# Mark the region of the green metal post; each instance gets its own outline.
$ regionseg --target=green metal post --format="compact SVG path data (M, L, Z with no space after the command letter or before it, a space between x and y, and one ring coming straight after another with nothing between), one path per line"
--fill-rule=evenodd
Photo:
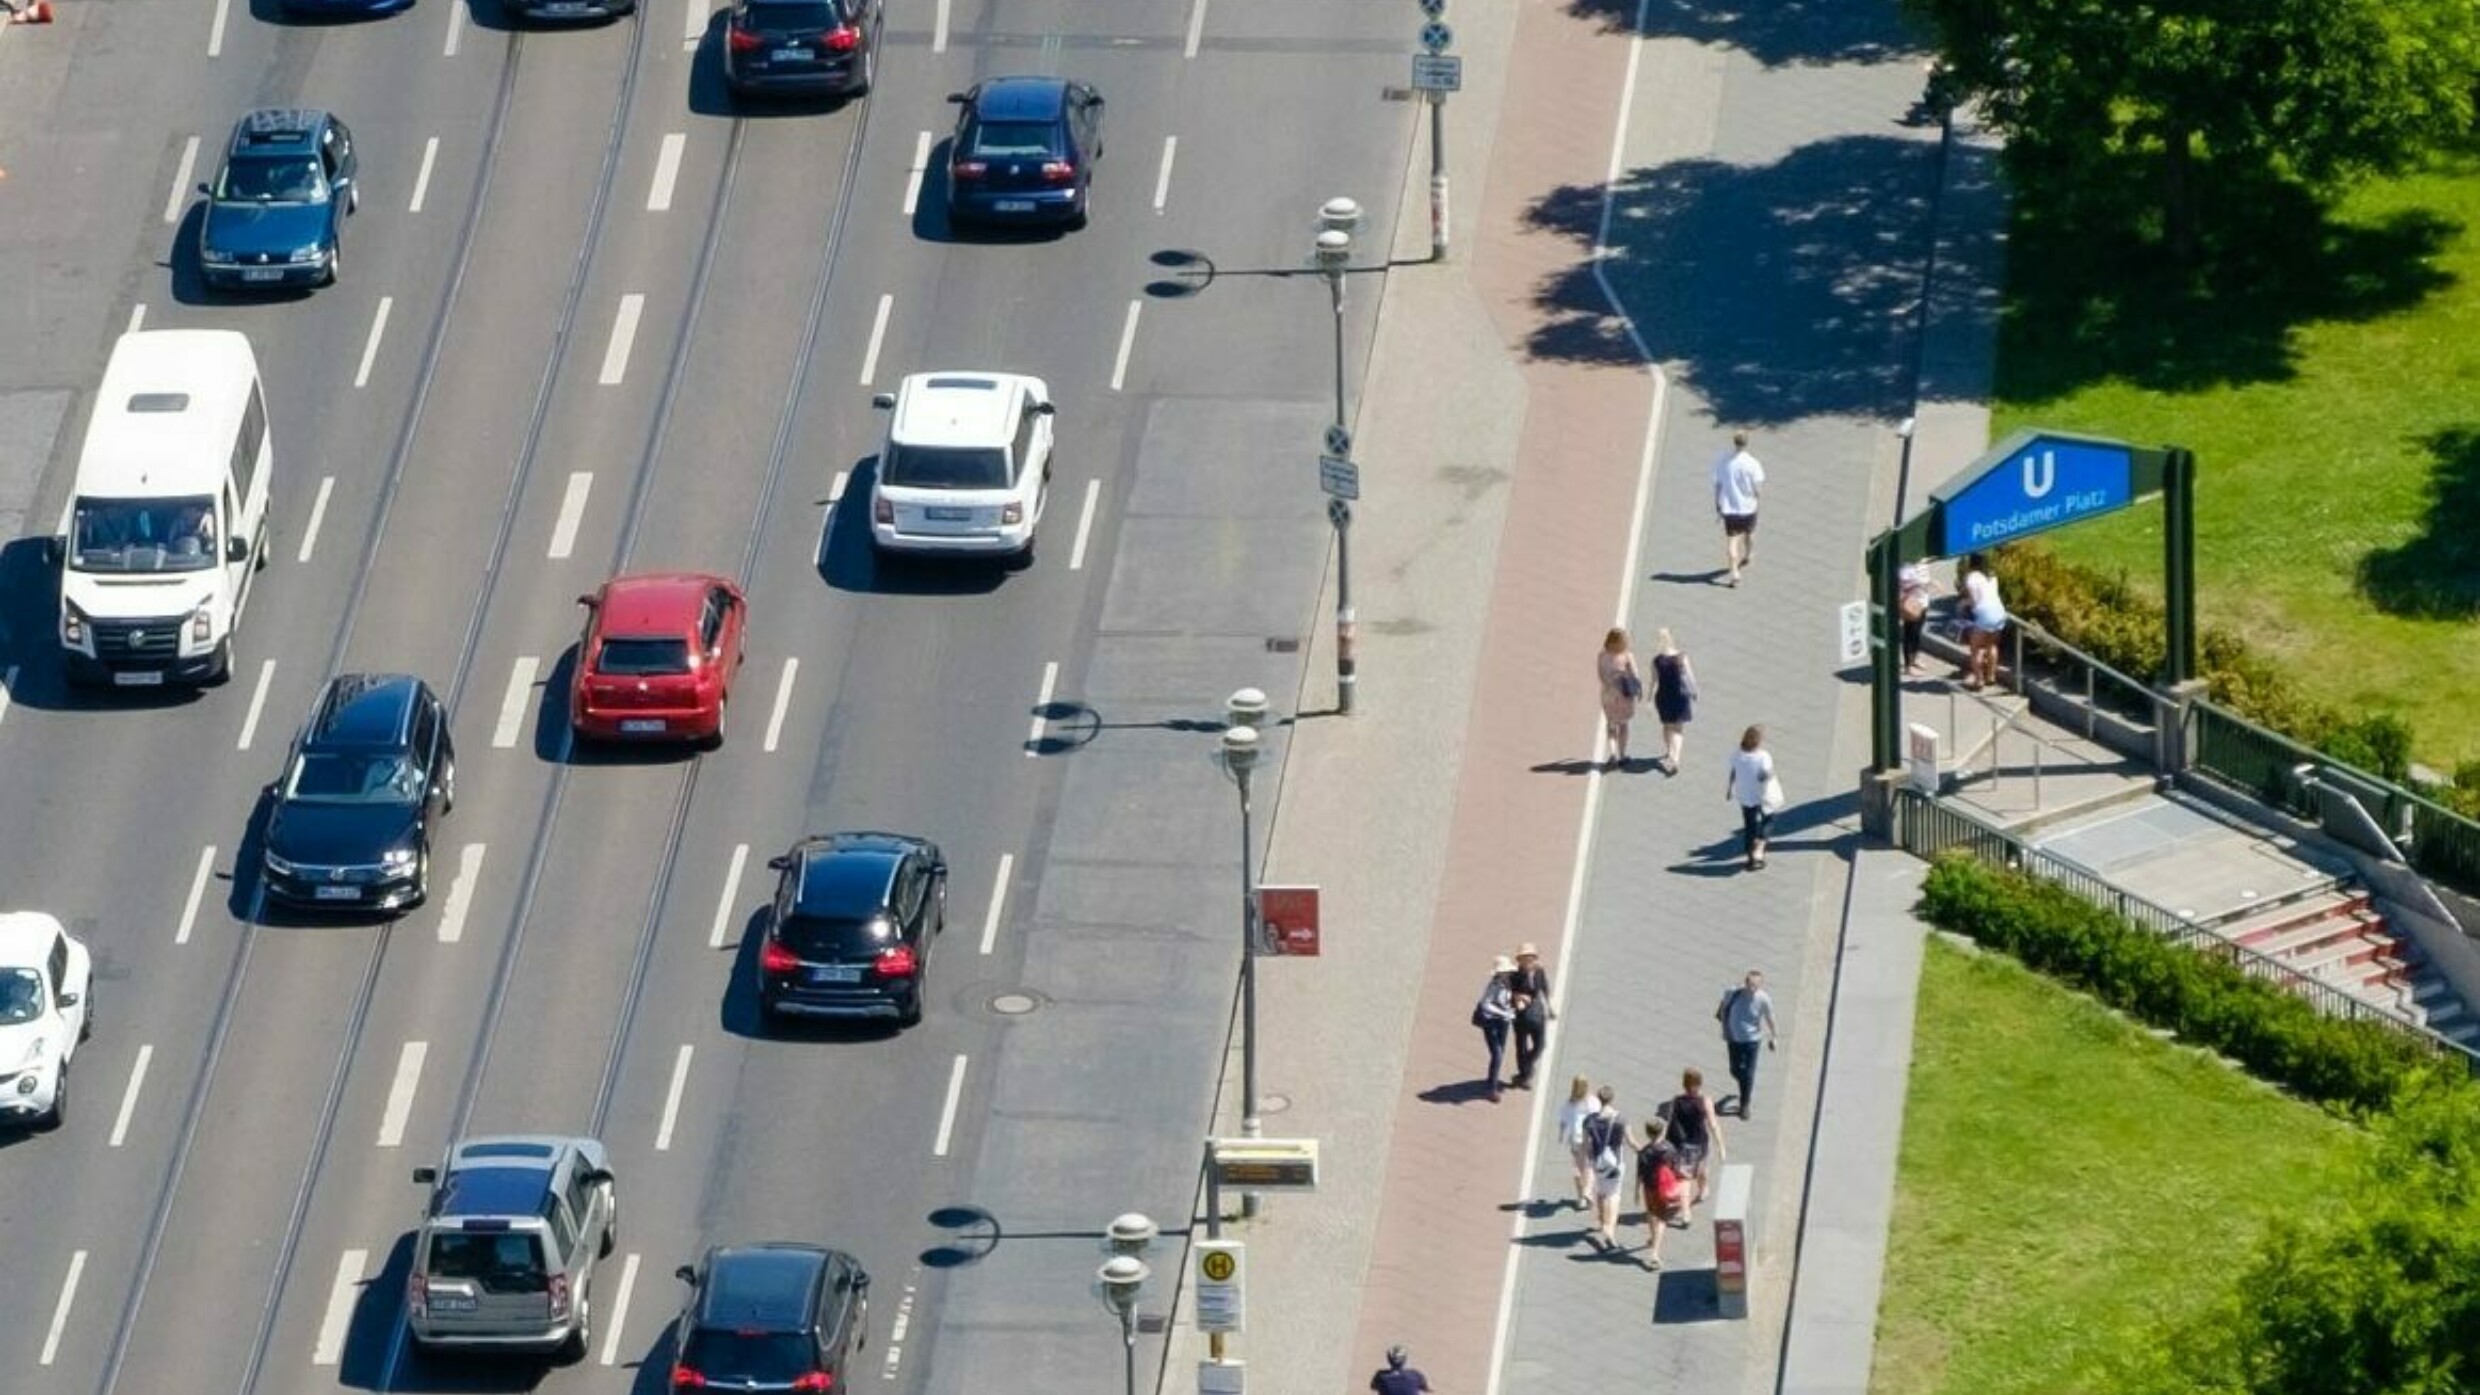
M1870 579L1871 699L1872 769L1881 773L1900 769L1902 758L1900 695L1901 673L1899 615L1901 553L1896 532L1890 531L1878 535L1868 546L1867 565Z
M2195 620L2194 525L2194 492L2195 458L2190 450L2171 446L2165 462L2164 487L2166 632L2165 679L2172 686L2194 679L2197 668L2197 637Z

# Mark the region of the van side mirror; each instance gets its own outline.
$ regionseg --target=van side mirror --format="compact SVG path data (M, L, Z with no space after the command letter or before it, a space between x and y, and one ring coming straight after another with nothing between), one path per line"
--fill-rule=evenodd
M239 563L249 561L252 551L248 538L233 537L226 540L225 561L233 563Z
M883 410L892 409L896 401L895 394L888 392L878 392L872 396L872 407Z
M1047 400L1036 404L1033 409L1036 415L1048 417L1055 415L1055 405Z
M424 1166L414 1168L411 1173L412 1179L416 1184L427 1186L434 1185L437 1181L438 1175L436 1167Z

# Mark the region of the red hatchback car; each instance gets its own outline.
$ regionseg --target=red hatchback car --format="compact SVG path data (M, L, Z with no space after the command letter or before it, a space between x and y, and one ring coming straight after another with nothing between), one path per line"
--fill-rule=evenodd
M742 659L747 603L742 591L726 578L696 573L652 573L611 579L597 593L578 597L589 613L570 690L570 721L579 740L693 740L714 747L722 745L731 682Z

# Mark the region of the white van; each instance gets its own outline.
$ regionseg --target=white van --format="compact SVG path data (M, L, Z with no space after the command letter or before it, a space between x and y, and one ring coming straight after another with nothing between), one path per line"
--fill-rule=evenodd
M59 637L72 683L135 686L224 681L232 672L234 636L255 570L267 561L271 454L268 420L255 358L247 337L231 330L156 330L126 333L115 346L90 418L62 531L54 544L61 566Z

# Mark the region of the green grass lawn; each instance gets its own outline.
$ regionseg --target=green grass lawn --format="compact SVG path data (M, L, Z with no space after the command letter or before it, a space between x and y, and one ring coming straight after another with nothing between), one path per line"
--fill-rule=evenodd
M2220 1295L2271 1213L2306 1204L2320 1180L2341 1176L2359 1150L2358 1135L2326 1116L2194 1051L2172 1046L2002 957L1970 954L1933 938L1924 970L1871 1395L2106 1395L2110 1362L2131 1348L2124 1334L2191 1313Z
M2293 669L2307 693L2355 711L2395 710L2415 728L2415 758L2444 770L2480 755L2480 712L2464 696L2480 689L2480 163L2367 185L2345 199L2330 222L2201 290L2129 285L2095 294L2115 272L2020 234L2010 261L2010 315L2000 351L1994 431L2041 426L2189 447L2199 455L2198 572L2204 621L2234 629ZM2153 504L2047 536L2061 553L2159 589L2162 510Z

